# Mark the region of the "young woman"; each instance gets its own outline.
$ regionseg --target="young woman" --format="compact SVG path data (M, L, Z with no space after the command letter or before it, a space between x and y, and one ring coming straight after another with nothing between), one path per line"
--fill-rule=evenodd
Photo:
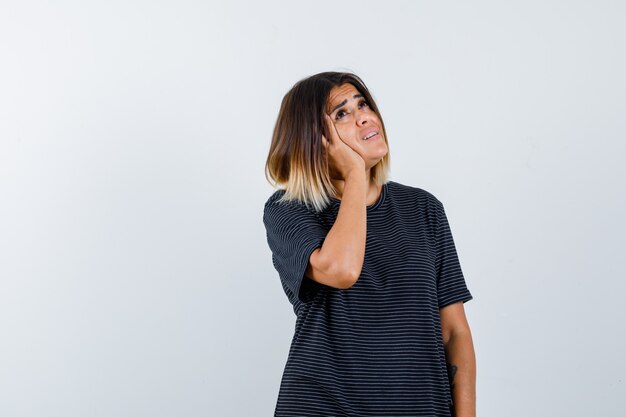
M389 160L388 139L380 112L368 89L358 76L350 73L324 72L299 81L283 98L266 164L266 177L281 187L265 202L263 219L273 262L296 315L295 331L281 382L274 416L475 416L475 358L472 339L463 304L473 298L466 285L443 205L434 195L423 189L388 180Z

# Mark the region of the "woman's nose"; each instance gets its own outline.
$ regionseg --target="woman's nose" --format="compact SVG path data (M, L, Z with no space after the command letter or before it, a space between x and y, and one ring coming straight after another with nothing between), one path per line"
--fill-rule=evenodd
M356 119L357 123L359 126L362 125L369 120L369 116L365 113L361 112L357 114Z

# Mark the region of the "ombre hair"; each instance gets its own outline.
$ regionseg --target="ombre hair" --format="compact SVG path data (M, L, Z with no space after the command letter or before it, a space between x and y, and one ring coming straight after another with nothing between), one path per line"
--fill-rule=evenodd
M324 118L331 89L346 83L352 84L368 103L370 108L378 116L387 146L388 141L382 116L366 85L356 74L344 72L322 72L299 81L284 95L273 133L271 144L265 167L265 177L275 188L284 189L285 193L278 201L296 200L313 207L315 211L320 211L327 207L330 202L330 197L337 198L337 192L330 178L328 157L322 142L322 133L327 138L331 137L327 129ZM370 179L381 185L389 181L389 152L370 170Z

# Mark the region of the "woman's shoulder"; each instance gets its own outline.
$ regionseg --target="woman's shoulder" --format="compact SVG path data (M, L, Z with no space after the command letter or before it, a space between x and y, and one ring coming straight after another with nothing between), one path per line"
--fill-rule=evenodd
M268 197L265 203L265 206L271 205L277 203L280 199L285 193L286 191L283 189L277 189Z
M302 201L291 198L285 198L286 190L284 189L277 189L268 197L264 205L264 212L266 217L270 216L291 217L295 222L299 219L317 217L318 214L311 205L306 204Z
M433 230L438 222L441 204L439 200L434 194L425 188L413 185L404 184L393 181L389 183L388 188L392 201L390 207L395 207L396 212L406 216L411 221L418 218L422 226L429 227Z
M286 190L284 189L276 189L267 199L265 203L265 207L278 205L283 206L298 208L309 208L309 206L302 201L292 198L285 198Z
M435 195L431 192L422 187L415 186L406 184L400 183L396 181L388 181L388 188L396 197L416 199L420 201L427 203L438 203L439 201Z

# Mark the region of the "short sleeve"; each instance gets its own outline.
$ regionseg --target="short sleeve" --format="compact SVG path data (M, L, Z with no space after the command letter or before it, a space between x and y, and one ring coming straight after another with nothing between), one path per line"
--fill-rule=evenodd
M272 253L273 264L278 273L285 291L292 304L297 300L305 303L309 301L317 283L304 275L312 252L323 244L327 231L317 214L308 208L302 203L291 201L283 202L269 201L265 203L263 219L266 230L268 244Z
M450 304L461 301L464 303L474 298L467 287L458 257L455 245L443 204L439 200L435 200L436 220L435 234L437 251L436 252L436 267L437 285L438 307L442 308Z

